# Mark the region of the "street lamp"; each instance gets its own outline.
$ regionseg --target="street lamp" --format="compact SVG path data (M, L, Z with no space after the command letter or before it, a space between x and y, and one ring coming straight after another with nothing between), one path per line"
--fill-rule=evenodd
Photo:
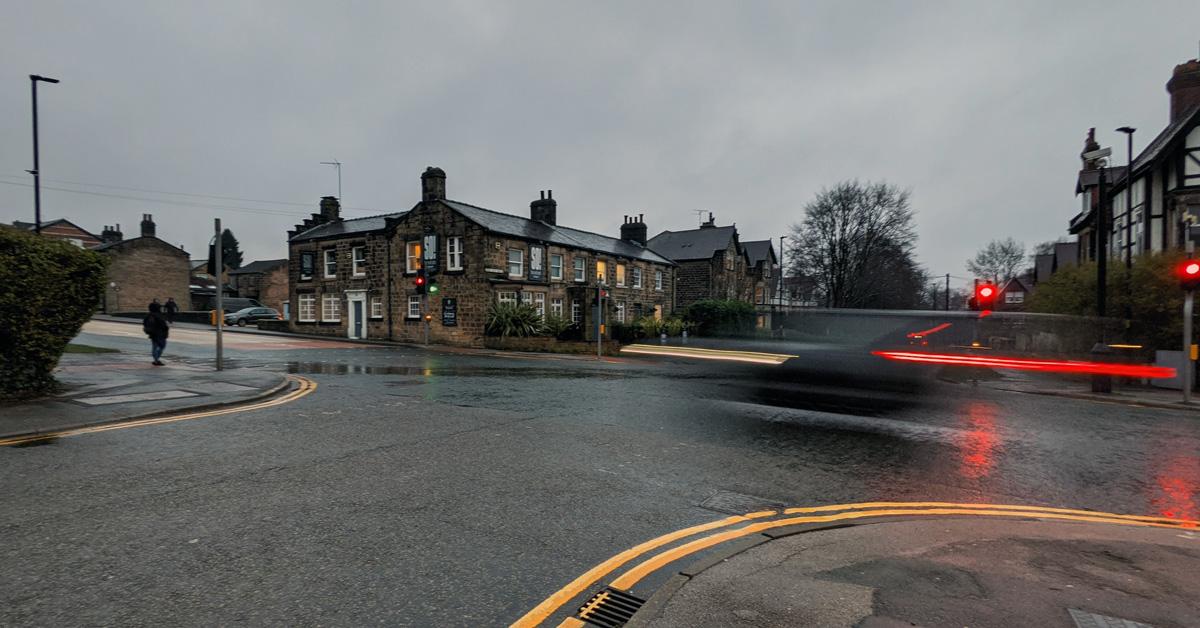
M784 240L788 238L788 236L784 235L780 237L780 259L779 282L779 290L777 296L777 301L781 307L783 304L783 296L786 289L785 274L786 276L785 249Z
M1124 126L1115 130L1127 135L1127 169L1125 175L1125 198L1126 202L1125 223L1125 241L1126 253L1125 260L1127 269L1132 267L1132 258L1133 244L1131 239L1133 182L1132 173L1132 149L1133 135L1136 129L1128 126Z
M26 172L33 174L35 195L35 232L40 235L41 230L40 193L40 173L38 135L37 82L44 82L58 84L60 80L36 75L29 75L31 83L32 107L33 153L33 169Z

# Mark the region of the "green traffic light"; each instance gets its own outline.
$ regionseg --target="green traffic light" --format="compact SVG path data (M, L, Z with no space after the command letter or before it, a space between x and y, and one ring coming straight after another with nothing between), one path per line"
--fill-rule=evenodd
M437 285L435 284L431 284L429 285L428 286L428 291L429 293L434 294L438 293L439 289Z

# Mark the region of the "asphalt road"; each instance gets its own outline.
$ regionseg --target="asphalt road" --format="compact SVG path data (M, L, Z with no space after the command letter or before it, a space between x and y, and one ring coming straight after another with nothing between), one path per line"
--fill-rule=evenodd
M512 621L587 568L647 538L726 515L701 505L718 493L728 502L763 500L796 506L882 500L935 500L1043 505L1190 518L1200 517L1200 418L1192 414L995 391L928 379L896 380L863 367L856 378L826 377L824 365L852 359L819 348L796 359L801 369L643 357L607 361L456 353L228 333L227 357L236 364L300 373L320 384L317 392L286 406L199 420L64 438L40 447L0 448L0 625L501 625ZM93 322L77 342L147 352L139 327ZM165 358L208 364L211 332L175 329Z

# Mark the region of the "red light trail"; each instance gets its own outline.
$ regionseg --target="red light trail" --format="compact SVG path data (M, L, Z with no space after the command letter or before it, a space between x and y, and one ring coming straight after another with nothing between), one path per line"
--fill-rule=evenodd
M1175 368L1142 365L1078 361L1003 357L904 351L872 351L872 354L890 360L901 362L996 368L1046 372L1092 374L1109 375L1153 379L1172 378L1176 376Z

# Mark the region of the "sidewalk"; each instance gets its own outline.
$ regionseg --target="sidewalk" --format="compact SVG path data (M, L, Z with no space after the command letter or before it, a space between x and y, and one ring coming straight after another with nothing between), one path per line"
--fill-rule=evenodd
M267 397L288 388L289 383L283 374L255 369L233 369L221 371L174 361L160 367L152 366L146 356L115 353L98 354L65 354L54 374L63 387L59 393L51 397L6 404L0 412L0 436L4 438L120 421L160 414L243 403Z
M1024 519L932 518L870 522L798 533L768 541L704 566L685 568L655 593L628 623L628 627L723 626L802 626L884 628L907 626L969 626L973 628L1021 626L1063 627L1096 626L1144 627L1193 626L1200 615L1200 593L1194 585L1195 566L1200 558L1200 535L1194 531L1108 524Z
M1001 373L1001 379L979 382L979 386L985 386L998 390L1031 394L1046 395L1101 402L1114 403L1154 408L1193 411L1200 410L1200 397L1190 405L1183 404L1181 391L1138 386L1120 386L1114 382L1113 392L1108 394L1090 392L1090 380L1065 381L1061 378L1040 377L1033 375L1018 373Z

